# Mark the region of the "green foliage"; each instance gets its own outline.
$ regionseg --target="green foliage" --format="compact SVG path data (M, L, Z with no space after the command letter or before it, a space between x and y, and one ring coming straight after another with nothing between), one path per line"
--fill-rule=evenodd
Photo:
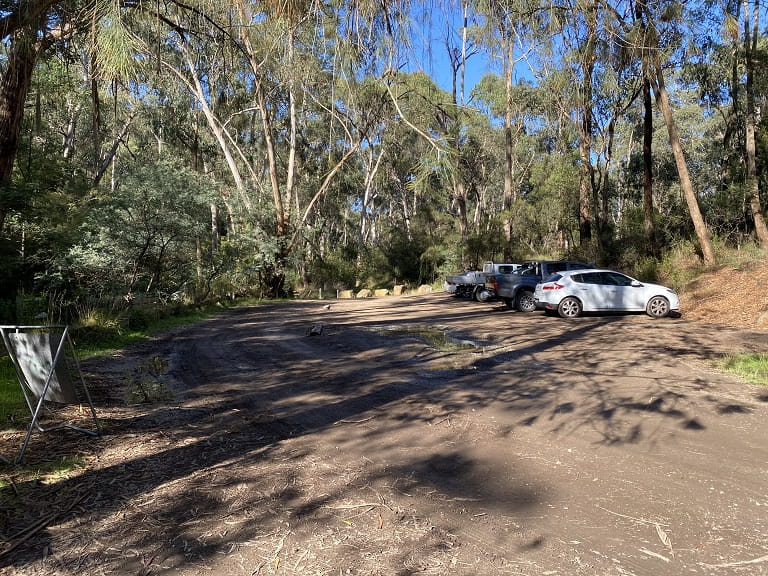
M516 22L512 59L526 55L537 82L515 81L509 96L503 76L487 73L474 88L467 106L456 106L450 93L426 74L384 70L392 60L383 57L389 41L372 32L408 14L352 13L357 21L352 29L341 23L334 8L296 23L293 60L289 60L285 22L250 21L260 69L257 77L226 38L242 24L226 7L209 4L167 15L184 35L196 68L190 71L164 26L171 20L148 22L119 4L96 3L85 13L90 25L42 58L35 74L27 109L13 184L0 191L0 211L8 213L0 248L0 318L17 318L17 294L42 295L50 318L73 319L93 306L120 313L121 329L142 328L155 320L145 303L284 295L308 283L324 287L429 282L467 266L479 268L485 260L518 260L539 255L570 255L648 274L665 272L665 261L654 267L645 247L639 138L642 107L626 97L636 89L641 60L630 48L617 55L607 43L598 47L592 94L594 162L598 167L591 210L598 215L604 199L607 213L598 240L579 245L578 208L580 169L577 104L585 93L573 77L577 49L568 34L585 32L583 6L576 6L567 20L554 12ZM743 180L743 91L732 86L739 27L731 24L727 38L709 37L701 43L683 26L689 6L653 14L664 58L682 54L683 34L697 48L686 55L687 66L666 65L678 125L705 216L715 235L729 245L747 245L753 231ZM660 251L674 251L694 237L662 118L654 117L654 201ZM475 48L497 57L511 30L497 28L526 7L510 4L508 12L488 12L484 30L470 26ZM272 176L287 200L289 230L307 243L276 236ZM338 159L354 146L361 146L305 218L303 212ZM292 129L289 103L295 104L297 178L289 199L286 184ZM763 192L768 187L766 114L758 131L758 163ZM362 190L372 192L369 221L376 233L357 239ZM269 111L277 172L263 164L268 146L260 114ZM89 190L116 145L109 189ZM503 190L508 135L515 200L510 207ZM87 47L97 70L83 70L74 54ZM264 82L266 103L254 108L254 81ZM555 42L538 42L539 25L560 36ZM765 74L755 78L759 104L765 103ZM200 102L191 102L187 86L201 81ZM224 143L206 125L226 128ZM707 10L709 22L733 22ZM208 124L201 112L204 105L217 117ZM466 202L467 231L458 220ZM764 38L759 38L758 58L765 59ZM211 222L211 204L218 207L218 222ZM159 65L148 69L147 49ZM502 128L509 113L513 134ZM606 164L609 137L613 162ZM224 237L212 238L212 223ZM290 87L301 87L290 101ZM474 6L478 12L497 6Z
M361 256L357 273L357 286L372 288L385 287L395 283L403 282L402 269L392 265L391 255L378 247L374 247L364 251ZM414 264L411 260L410 264ZM407 268L408 263L405 263Z
M437 270L433 267L435 262L422 260L422 256L429 246L424 235L412 233L410 238L402 231L393 231L388 244L381 247L382 266L377 270L369 270L369 274L378 278L378 282L386 282L388 278L393 279L396 284L407 283L413 284L430 283L437 277Z
M64 307L73 306L87 295L110 298L138 293L171 294L193 287L196 280L197 242L208 235L211 197L206 184L195 173L165 161L134 166L113 195L94 195L91 201L93 208L81 241L73 246L38 278L38 289L56 295Z
M679 291L705 270L698 254L698 249L693 240L683 240L669 249L665 254L658 267L660 279L667 285Z
M342 253L333 253L321 259L317 259L312 263L309 278L312 285L322 289L327 293L331 290L336 290L351 289L356 285L357 275L355 257L349 257Z

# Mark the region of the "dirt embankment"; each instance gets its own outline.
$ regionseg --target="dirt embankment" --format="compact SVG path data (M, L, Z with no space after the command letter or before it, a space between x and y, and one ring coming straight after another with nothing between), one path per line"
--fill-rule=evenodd
M768 330L768 266L761 265L742 269L727 267L705 274L687 286L681 297L681 307L687 319L744 329Z

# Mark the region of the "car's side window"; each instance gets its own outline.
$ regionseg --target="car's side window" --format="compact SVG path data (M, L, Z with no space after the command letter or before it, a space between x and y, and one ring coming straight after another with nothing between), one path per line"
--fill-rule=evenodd
M621 286L630 286L632 283L632 279L622 274L614 273L606 273L606 276L610 277L610 283L614 285Z
M614 286L618 285L615 279L611 273L604 272L600 274L600 279L599 283L605 285Z
M583 278L582 282L590 284L601 284L601 278L599 273L593 273L595 272L591 273L579 274Z
M585 282L583 274L574 274L572 275L571 276L571 280L576 283L583 283Z

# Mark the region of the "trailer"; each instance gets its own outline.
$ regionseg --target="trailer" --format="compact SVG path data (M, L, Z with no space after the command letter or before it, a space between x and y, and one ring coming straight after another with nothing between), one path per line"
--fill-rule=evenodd
M468 271L461 274L450 275L445 277L444 288L446 292L457 297L471 298L480 302L485 302L495 297L493 290L486 287L486 276L491 276L499 274L512 274L522 266L518 263L506 263L500 264L489 261L484 263L482 271Z

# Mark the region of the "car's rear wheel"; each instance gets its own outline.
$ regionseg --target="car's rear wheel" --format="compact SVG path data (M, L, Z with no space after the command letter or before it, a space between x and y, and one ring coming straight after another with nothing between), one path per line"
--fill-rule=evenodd
M567 297L562 300L558 306L558 314L564 318L576 318L582 313L582 304L576 297Z
M516 309L521 312L531 312L535 311L536 307L534 296L532 292L525 290L518 293L516 297Z
M649 316L656 318L662 318L668 316L670 312L670 305L668 300L662 296L655 296L649 300L646 307L646 311Z

